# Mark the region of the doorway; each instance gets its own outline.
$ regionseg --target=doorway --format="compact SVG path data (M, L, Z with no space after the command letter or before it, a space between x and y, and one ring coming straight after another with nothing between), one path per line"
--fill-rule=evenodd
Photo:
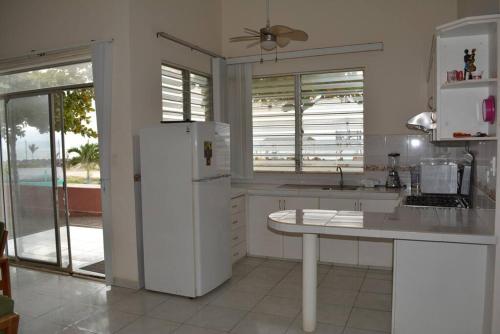
M0 96L1 145L2 149L3 217L9 231L8 254L16 260L28 265L44 266L57 270L99 277L104 277L104 253L100 198L99 159L98 141L93 88L91 80L91 63L81 63L47 69L31 71L31 77L41 78L43 84L46 77L55 78L81 76L86 82L63 86L37 89L26 92L13 92Z

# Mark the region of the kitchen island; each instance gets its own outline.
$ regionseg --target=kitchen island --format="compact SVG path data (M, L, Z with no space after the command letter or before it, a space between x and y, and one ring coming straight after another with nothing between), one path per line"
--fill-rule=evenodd
M307 332L314 332L316 324L317 248L318 235L346 236L391 239L394 240L393 318L392 327L392 334L434 333L447 334L488 333L491 322L491 301L493 274L495 237L494 232L494 210L398 207L393 213L384 213L353 211L311 210L285 210L269 214L268 223L270 228L280 232L303 234L303 329Z

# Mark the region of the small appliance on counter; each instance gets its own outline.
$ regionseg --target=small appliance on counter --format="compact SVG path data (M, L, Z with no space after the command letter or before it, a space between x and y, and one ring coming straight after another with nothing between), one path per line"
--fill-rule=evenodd
M410 206L425 206L446 207L471 208L471 189L472 169L474 157L470 152L465 152L462 158L458 159L436 158L423 159L420 163L419 169L420 171L420 195L414 195L406 197L405 201L405 205Z
M386 181L386 188L401 188L401 184L398 172L399 164L399 160L400 154L398 153L389 153L388 156L388 175Z

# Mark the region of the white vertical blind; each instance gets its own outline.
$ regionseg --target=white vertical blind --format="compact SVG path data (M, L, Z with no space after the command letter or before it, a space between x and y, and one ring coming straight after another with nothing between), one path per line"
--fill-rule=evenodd
M337 166L342 167L344 171L353 172L363 172L363 71L349 71L347 72L339 72L301 75L302 127L302 141L301 160L302 172L331 172L336 170Z
M210 120L212 108L211 87L211 77L196 74L184 69L180 69L165 65L162 65L162 121L181 121L185 120L202 121Z
M362 172L364 164L363 157L363 70L348 71L254 78L252 95L253 135L253 161L254 171L323 172L334 172L338 166L349 172ZM300 107L294 101L300 101ZM297 133L296 129L302 130Z
M295 83L294 76L273 76L275 77L257 78L253 79L252 94L253 136L253 153L254 171L295 171L296 167L295 152Z

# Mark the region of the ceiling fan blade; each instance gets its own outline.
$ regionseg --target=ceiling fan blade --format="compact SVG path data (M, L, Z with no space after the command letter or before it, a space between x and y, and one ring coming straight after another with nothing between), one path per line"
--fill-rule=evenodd
M253 42L247 45L246 48L250 48L260 44L260 40Z
M286 33L289 33L294 31L295 30L291 28L283 25L275 25L271 27L270 28L270 32L274 35L278 35Z
M290 39L286 37L281 36L283 35L278 35L277 38L276 42L279 47L283 47L287 46L290 42Z
M256 35L260 35L260 32L256 30L248 28L245 27L244 29L244 33L245 32L249 34Z
M230 38L230 42L236 42L247 41L251 41L256 40L256 39L260 41L260 36L236 36L238 37L234 37Z
M292 32L284 33L285 34L280 34L280 36L288 38L295 41L307 41L308 39L308 34L305 32L301 30L293 30Z

